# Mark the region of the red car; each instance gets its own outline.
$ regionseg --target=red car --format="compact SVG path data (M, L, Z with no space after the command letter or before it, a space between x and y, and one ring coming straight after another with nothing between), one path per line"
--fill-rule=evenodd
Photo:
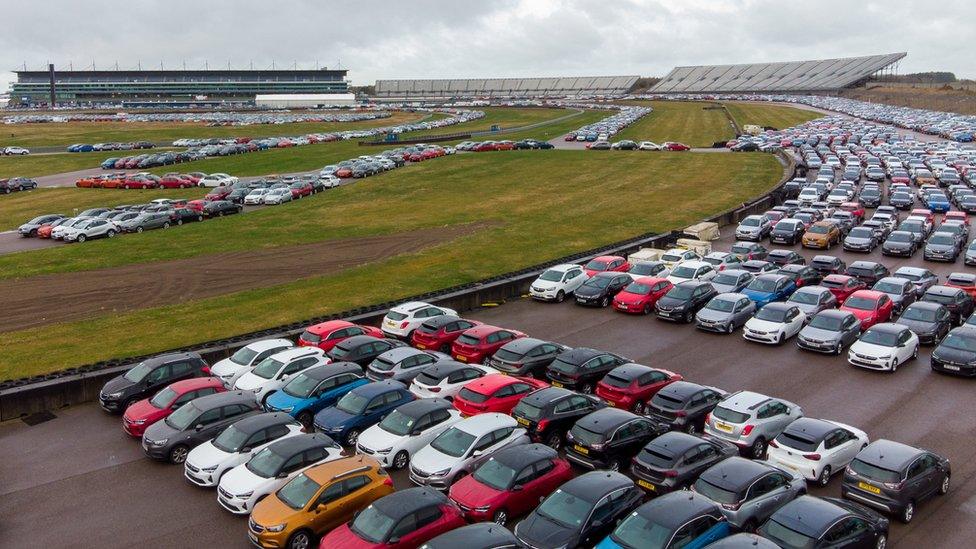
M298 339L298 346L314 346L328 352L340 342L350 337L361 335L367 335L379 338L385 337L379 328L358 325L344 320L334 320L313 325L307 328Z
M845 202L841 204L840 209L852 213L856 217L859 223L864 220L865 212L865 208L861 203L857 202Z
M207 200L198 199L198 200L187 201L186 207L198 213L202 213Z
M630 270L630 265L625 258L618 256L600 256L591 260L584 266L584 270L587 276L591 277L599 272L626 272Z
M451 349L451 356L462 362L473 363L479 363L485 358L493 354L501 347L513 339L525 337L525 334L514 330L505 329L490 325L483 324L469 329L462 333L453 343Z
M414 487L394 492L375 501L357 514L354 519L332 530L323 537L318 545L319 549L416 549L431 539L467 524L460 509L443 494L429 488Z
M167 417L182 405L198 397L225 391L225 387L219 378L213 377L200 377L174 382L157 393L151 398L138 401L129 406L123 414L122 423L123 430L128 434L134 437L141 437L149 426Z
M691 147L682 143L676 142L666 142L662 144L662 150L675 151L688 151Z
M953 272L948 275L946 279L945 286L955 288L960 288L976 300L976 275L971 273Z
M159 185L155 178L148 176L132 176L125 179L121 186L124 189L150 189L157 188Z
M509 414L522 398L533 391L550 386L545 382L531 378L512 376L504 374L491 374L473 380L465 384L454 399L453 403L463 416L470 416L490 412Z
M234 191L233 187L229 185L224 186L216 187L205 195L204 200L210 201L214 201L223 200Z
M481 322L454 317L453 315L440 315L427 320L412 332L410 344L419 350L434 350L449 354L454 341L465 331L481 324Z
M829 289L837 299L838 304L842 304L850 295L859 290L866 289L868 284L848 275L835 274L831 274L823 278L819 285L823 286Z
M818 271L807 265L789 264L791 265L785 265L778 270L775 274L782 274L788 276L798 288L805 286L816 285L821 281L822 277Z
M164 176L159 182L159 187L162 188L181 188L180 189L193 187L197 185L190 180L181 176Z
M493 151L497 150L495 142L491 141L487 141L479 144L472 148L471 150L475 152L482 152Z
M668 279L653 277L640 277L627 286L614 297L613 304L614 309L621 312L633 314L642 314L646 315L653 311L656 302L674 286Z
M351 178L353 173L351 168L344 167L339 169L335 173L336 177L343 178Z
M879 291L863 289L850 294L839 309L853 314L861 321L861 331L865 330L876 324L890 321L893 310L893 302L887 294Z
M969 228L970 222L966 213L967 212L953 210L945 213L942 222L944 223L948 221L958 221L964 225L965 227Z
M596 386L595 394L604 399L609 405L634 412L638 414L643 414L647 403L660 389L672 383L683 379L682 375L669 371L632 363L618 366L609 372Z
M466 476L453 484L449 491L449 496L464 512L466 518L472 522L492 521L503 524L510 518L523 515L537 506L540 498L549 494L574 476L572 468L566 460L560 458L555 450L541 443L500 450L493 455L491 461L484 463L470 475Z
M921 217L925 218L927 223L930 227L934 225L935 221L934 214L930 210L922 208L918 208L911 210L909 216Z
M292 199L298 199L312 195L314 190L311 184L306 182L297 182L290 185L290 189L292 194Z

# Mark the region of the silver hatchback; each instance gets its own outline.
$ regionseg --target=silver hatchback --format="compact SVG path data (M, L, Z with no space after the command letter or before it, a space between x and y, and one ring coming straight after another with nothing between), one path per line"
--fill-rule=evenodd
M744 294L738 293L723 293L712 298L696 315L696 327L703 330L725 333L731 333L743 325L752 317L756 310L756 304Z
M745 531L752 531L782 506L806 493L806 480L797 473L776 467L765 462L759 462L737 457L730 457L705 470L692 486L692 490L701 494L719 503L723 514L731 525Z

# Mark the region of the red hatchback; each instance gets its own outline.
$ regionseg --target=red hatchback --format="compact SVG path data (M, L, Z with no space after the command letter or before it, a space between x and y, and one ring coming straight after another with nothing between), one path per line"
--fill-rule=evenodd
M233 187L229 185L224 186L216 187L205 195L204 199L210 201L214 201L223 200L234 191Z
M632 363L618 366L609 372L596 386L595 394L604 399L611 406L633 411L638 414L643 414L647 403L660 389L672 383L684 379L681 375L667 370L657 369L642 365Z
M434 350L449 354L454 341L465 331L481 324L477 321L459 318L452 315L439 315L424 322L412 332L410 344L420 350Z
M653 277L640 277L633 281L614 297L613 304L614 309L621 312L633 314L642 314L646 315L653 311L656 302L674 286L668 279Z
M344 320L334 320L313 325L307 328L298 339L298 346L314 346L328 352L340 342L350 337L361 335L367 335L379 338L385 337L381 330L375 327L358 325Z
M834 274L830 274L823 279L819 285L828 288L834 295L837 298L838 304L843 304L848 297L855 292L867 288L866 283L848 275Z
M195 183L188 179L181 176L164 176L159 182L159 187L171 189L178 188L182 189L196 186Z
M538 506L540 497L548 495L574 476L571 466L566 460L559 458L557 451L540 443L503 449L493 454L492 459L484 463L471 474L454 483L449 490L449 496L462 510L470 522L492 521L503 525L511 518L523 515Z
M599 272L626 272L630 269L630 265L625 258L618 256L600 256L591 260L584 266L584 270L587 276L591 277Z
M853 313L861 321L861 331L865 330L876 324L890 321L893 310L893 302L887 294L879 291L863 289L854 292L845 300L839 310Z
M480 363L488 356L492 355L501 347L510 341L518 338L525 337L525 334L514 330L500 328L495 326L482 324L464 331L453 343L451 349L452 357L462 362L473 363Z
M453 401L454 406L465 416L471 416L483 413L494 412L509 414L522 398L534 391L549 386L548 383L539 380L502 374L492 374L470 381L463 386Z
M151 398L138 401L129 406L123 414L122 423L123 430L128 434L134 437L140 438L149 426L167 417L182 405L198 397L225 391L225 387L219 378L213 377L202 377L189 379L175 382L164 388Z
M314 190L311 184L306 182L299 182L297 183L293 183L290 187L293 199L298 199L312 195Z

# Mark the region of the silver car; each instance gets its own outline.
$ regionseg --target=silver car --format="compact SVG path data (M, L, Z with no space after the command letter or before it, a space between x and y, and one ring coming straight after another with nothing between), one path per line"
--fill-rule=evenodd
M915 287L917 296L921 297L929 287L938 284L939 278L929 269L917 267L904 266L898 268L891 276L908 279L912 282Z
M423 351L407 346L390 349L380 354L369 364L366 370L366 377L372 381L380 381L388 379L393 379L408 385L424 370L439 360L449 360L450 356L437 352Z
M803 416L803 411L797 404L749 391L739 391L726 396L713 410L706 419L704 431L708 435L732 442L737 445L742 453L756 459L762 459L765 455L768 441L774 439L794 420Z
M703 330L725 333L731 333L743 325L752 317L756 310L756 304L744 294L738 293L723 293L712 298L696 315L696 327Z
M755 277L754 273L740 269L727 269L716 274L716 276L710 281L715 289L720 293L735 293L740 291L749 285L749 284Z
M827 288L822 286L805 286L797 289L786 302L797 306L806 314L807 319L811 319L817 314L822 311L837 308L837 297Z
M916 290L914 283L908 279L894 276L881 278L871 289L887 294L891 299L893 303L893 314L898 315L909 305L915 302L917 297Z
M800 332L797 337L797 346L802 349L823 353L839 355L848 346L858 339L861 332L861 323L852 312L833 309L818 312Z
M731 525L745 531L752 531L782 506L806 493L806 481L800 474L773 466L766 462L753 461L739 457L730 457L714 465L702 473L691 489L719 503L723 514Z

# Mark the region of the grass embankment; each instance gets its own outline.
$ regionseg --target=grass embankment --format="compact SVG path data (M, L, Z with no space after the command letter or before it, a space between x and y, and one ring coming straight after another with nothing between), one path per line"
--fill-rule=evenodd
M778 129L785 129L824 116L817 112L780 105L771 105L737 102L728 102L724 105L740 127L750 124L766 127L772 127Z
M411 229L484 221L495 222L490 228L445 244L328 276L315 277L283 285L129 313L95 312L89 320L0 334L0 379L40 373L104 359L150 353L444 287L479 279L649 231L661 231L690 224L761 194L777 182L782 169L772 155L723 155L678 153L615 155L613 162L585 151L519 151L466 155L427 162L339 188L309 200L164 232L160 231L0 257L0 278L23 277L185 257L207 261L207 253L270 247L356 236L390 234ZM58 345L51 345L51 333L58 333Z
M202 198L209 189L198 188L149 190L137 189L130 190L104 189L81 189L73 188L41 188L31 191L14 193L0 197L0 231L13 229L36 216L49 213L58 213L71 216L89 208L117 206L123 204L142 204L158 198L182 198L193 199Z
M715 103L703 102L659 101L633 101L627 103L652 107L654 111L614 136L613 140L627 139L638 141L648 140L659 144L665 141L678 141L693 147L710 147L714 142L728 140L734 138L734 132L722 109L709 108Z

